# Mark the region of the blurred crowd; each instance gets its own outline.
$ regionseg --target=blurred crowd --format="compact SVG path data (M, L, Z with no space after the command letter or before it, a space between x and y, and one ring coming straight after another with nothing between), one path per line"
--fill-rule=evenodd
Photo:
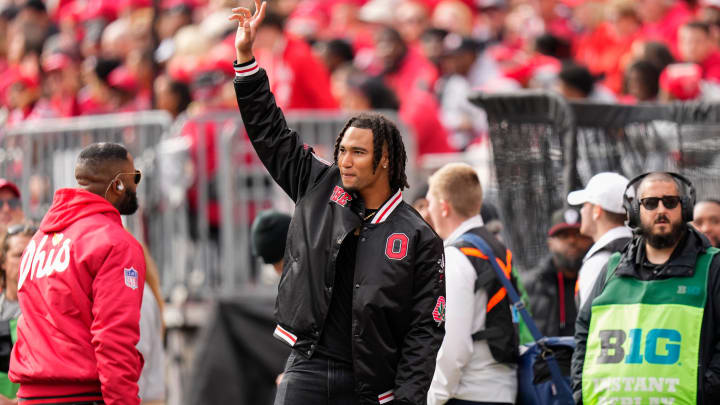
M486 141L487 123L483 113L466 100L471 91L504 92L525 88L553 89L569 99L625 103L702 99L711 100L720 96L720 0L269 0L269 12L258 33L255 52L259 64L267 70L278 104L285 110L317 109L354 111L372 109L396 110L401 120L415 131L419 155L459 151ZM235 24L229 20L230 8L250 3L241 0L0 0L0 120L10 126L31 119L162 109L177 117L236 107L232 85Z

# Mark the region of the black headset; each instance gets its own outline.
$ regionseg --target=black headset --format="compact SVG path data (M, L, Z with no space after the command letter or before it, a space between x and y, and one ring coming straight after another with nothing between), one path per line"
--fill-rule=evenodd
M641 181L650 174L657 173L663 173L672 177L685 186L681 196L682 218L684 222L691 222L693 219L693 213L696 200L696 192L692 183L685 177L679 174L671 172L649 172L640 175L630 180L625 190L623 197L623 204L628 216L628 226L631 228L637 228L641 225L640 214L640 202L638 196L629 196L628 191L637 183Z

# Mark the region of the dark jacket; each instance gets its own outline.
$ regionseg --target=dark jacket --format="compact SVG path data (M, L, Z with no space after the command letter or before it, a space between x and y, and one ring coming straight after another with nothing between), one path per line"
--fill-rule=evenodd
M443 243L415 210L402 201L399 190L380 208L371 223L364 223L360 215L365 211L360 196L344 191L338 167L317 157L307 145L303 145L297 133L290 130L270 91L266 72L260 68L259 73L234 79L237 100L248 135L261 160L275 180L297 204L289 229L283 268L276 305L276 337L286 342L306 358L314 355L332 298L336 258L346 236L359 229L355 267L352 309L352 347L356 394L361 404L377 404L379 400L394 397L396 404L424 404L435 366L435 359L445 331L435 308L445 301Z
M697 404L713 404L720 403L720 255L716 255L712 260L708 276L708 293L702 322L699 352L698 387ZM673 277L688 277L694 274L697 257L711 246L706 237L688 225L687 232L671 256L666 266L656 274L640 267L638 256L644 254L644 239L636 236L622 253L621 260L615 272L617 276L634 278L644 280L658 280ZM572 360L572 373L573 393L577 403L582 403L582 375L588 331L591 315L591 303L602 291L606 282L607 265L601 272L589 298L579 313L575 327L576 348Z
M477 250L474 245L463 240L459 240L450 245L457 248L464 253L476 271L477 277L474 288L477 292L480 288L486 292L488 299L486 311L485 329L477 332L472 336L474 341L485 340L494 359L499 363L505 363L516 364L519 356L519 339L517 326L514 322L511 308L512 302L507 294L503 292L504 288L496 272L486 258L481 258L473 255L472 250ZM482 238L489 246L496 257L502 264L504 272L512 268L512 253L492 234L484 226L469 230L468 232ZM515 274L510 272L510 280L517 291L517 284ZM495 297L502 297L499 301L493 302ZM466 252L465 248L471 248L470 252Z
M526 274L523 282L533 309L533 318L537 327L544 336L561 336L564 327L561 323L560 308L560 293L558 277L558 271L552 259L552 255L548 255L541 262L539 266ZM570 326L576 321L573 315L577 313L575 301L573 298L576 279L562 278L565 297L565 322L567 326L565 334L572 336Z

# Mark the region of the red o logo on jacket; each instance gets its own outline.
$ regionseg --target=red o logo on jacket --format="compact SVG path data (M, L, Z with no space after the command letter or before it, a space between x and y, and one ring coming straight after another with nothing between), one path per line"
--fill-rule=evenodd
M403 233L394 233L389 236L387 240L385 253L388 258L394 260L400 260L406 257L408 248L408 237Z

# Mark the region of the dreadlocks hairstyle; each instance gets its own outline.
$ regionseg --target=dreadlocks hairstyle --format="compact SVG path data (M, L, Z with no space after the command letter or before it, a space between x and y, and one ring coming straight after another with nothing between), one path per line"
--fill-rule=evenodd
M373 113L363 113L350 119L337 137L334 150L334 161L337 165L340 144L346 131L350 127L362 129L370 129L373 134L373 172L377 169L383 152L383 146L387 143L388 150L389 172L389 180L391 190L409 188L405 171L407 157L403 141L397 126L391 121L382 115Z

